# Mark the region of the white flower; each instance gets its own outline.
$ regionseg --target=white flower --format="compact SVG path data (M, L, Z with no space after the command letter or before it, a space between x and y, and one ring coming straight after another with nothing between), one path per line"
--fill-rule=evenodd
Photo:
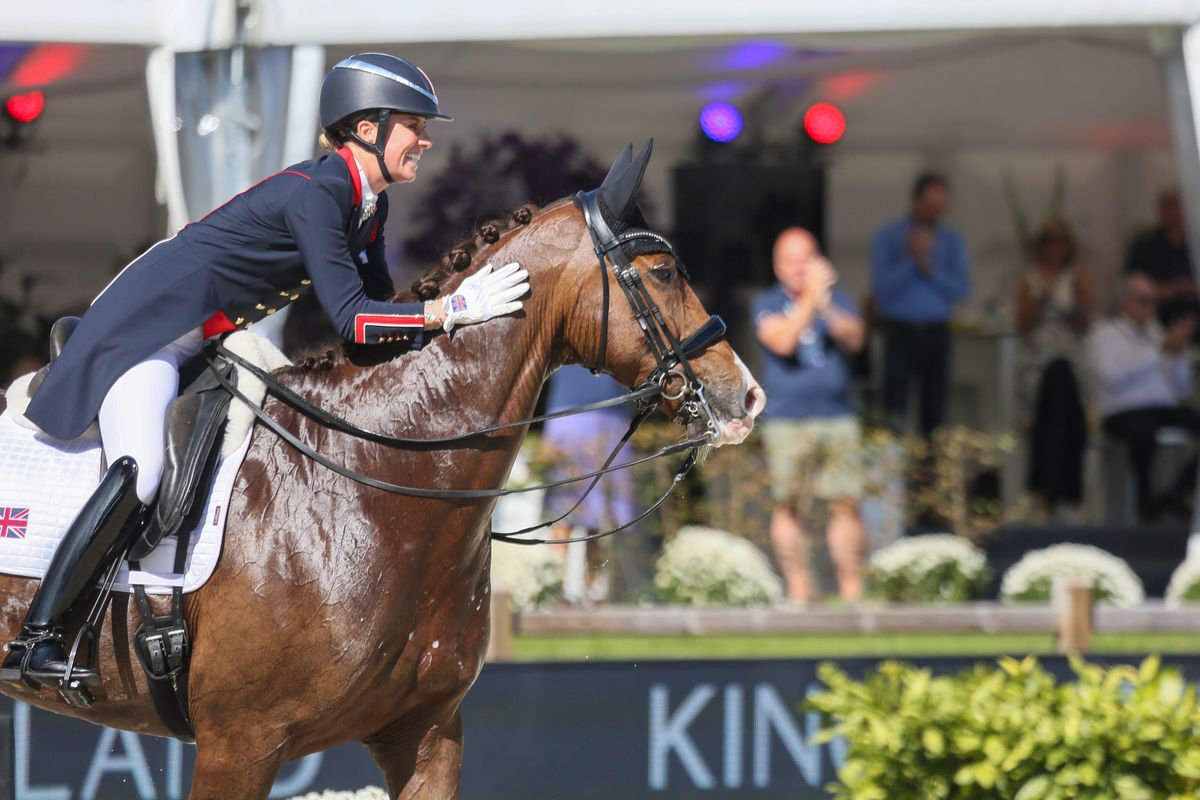
M515 611L528 610L552 602L561 592L563 580L564 565L562 556L553 547L546 545L516 545L504 542L497 542L492 545L491 580L496 590L506 591L511 595Z
M1165 594L1165 602L1171 606L1179 606L1185 603L1197 603L1196 599L1185 600L1184 596L1200 582L1200 558L1190 558L1181 563L1176 569L1172 575Z
M1096 547L1076 544L1062 544L1029 552L1002 577L1001 598L1011 601L1032 590L1042 599L1055 578L1071 576L1084 579L1099 596L1098 602L1119 607L1133 607L1141 604L1144 599L1144 591L1140 580L1124 561Z
M385 790L377 787L367 787L358 791L326 791L322 793L311 793L301 796L292 797L292 800L388 800L389 797Z
M952 565L963 577L969 586L984 581L987 571L986 553L966 539L952 534L928 534L899 540L873 553L868 564L868 570L873 580L881 583L901 579L914 586L919 583L930 573ZM934 600L950 600L957 587L945 580L942 586L937 587L938 595Z
M925 572L943 563L954 562L964 573L977 574L986 569L986 557L983 551L964 538L950 534L928 534L919 536L901 539L873 554L869 561L869 568L887 572L906 570Z
M665 546L657 565L655 584L660 596L667 601L697 606L743 606L779 603L783 596L782 583L766 557L754 545L742 538L723 531L699 526L684 526Z

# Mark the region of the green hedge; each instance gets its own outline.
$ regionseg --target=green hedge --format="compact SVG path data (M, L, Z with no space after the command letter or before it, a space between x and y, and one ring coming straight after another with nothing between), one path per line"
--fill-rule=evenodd
M830 665L823 665L820 674L828 689L810 698L809 705L828 716L818 741L844 737L849 755L830 791L840 800L883 800L941 798L960 800L1182 800L1200 797L1200 716L1195 691L1175 669L1161 669L1158 657L1150 657L1138 668L1123 666L1104 668L1071 659L1077 682L1060 684L1031 657L1021 661L1004 658L997 668L982 666L951 677L933 677L929 671L890 661L861 682Z

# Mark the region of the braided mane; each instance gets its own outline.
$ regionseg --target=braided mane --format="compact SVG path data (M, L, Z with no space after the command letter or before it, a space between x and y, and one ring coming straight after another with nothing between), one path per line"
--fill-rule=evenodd
M466 271L472 266L477 255L496 243L507 232L530 224L537 214L545 210L536 204L531 203L519 207L504 219L491 220L483 223L469 236L451 247L440 259L438 264L411 284L408 291L400 291L391 298L391 302L408 302L432 300L438 296L442 286L454 273Z
M444 284L455 274L469 270L481 254L486 253L505 233L528 225L541 215L559 206L564 201L560 200L543 207L533 203L523 205L504 218L484 222L470 235L453 246L440 258L439 263L411 284L409 289L399 291L390 298L390 302L415 302L431 300L439 295ZM342 343L300 359L294 367L283 369L284 374L330 369L344 359L352 349L362 346L347 342Z

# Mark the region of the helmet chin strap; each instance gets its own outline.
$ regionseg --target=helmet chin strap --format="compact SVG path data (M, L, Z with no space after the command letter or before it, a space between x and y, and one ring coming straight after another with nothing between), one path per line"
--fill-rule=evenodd
M363 139L354 131L350 131L350 137L375 155L383 178L389 184L396 182L387 167L384 158L384 153L390 129L388 125L390 114L390 109L381 109L374 143L370 143Z

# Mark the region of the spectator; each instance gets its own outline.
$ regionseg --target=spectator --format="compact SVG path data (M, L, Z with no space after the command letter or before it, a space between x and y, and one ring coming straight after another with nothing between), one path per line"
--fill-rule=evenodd
M755 331L763 351L763 385L771 401L763 431L772 482L773 505L770 534L791 602L801 604L812 599L808 541L798 511L798 469L813 470L812 495L827 502L829 513L827 539L841 597L852 602L860 597L863 586L864 533L858 505L862 490L859 423L849 400L850 369L847 356L863 348L864 327L848 296L836 285L838 277L833 265L821 256L812 233L791 227L780 234L774 245L773 260L777 284L757 298L754 305Z
M884 335L884 408L888 423L899 430L905 426L910 381L915 378L920 385L920 430L927 436L943 423L949 376L950 338L947 324L954 304L965 298L969 291L968 261L962 238L957 232L941 224L951 196L947 180L933 172L918 176L911 192L910 214L883 227L873 239L871 259L872 290L882 319Z
M1167 188L1159 194L1157 205L1158 226L1136 238L1129 248L1125 264L1127 273L1142 272L1154 282L1159 308L1159 320L1165 324L1167 316L1176 316L1181 310L1195 314L1200 308L1200 303L1197 299L1197 288L1187 241L1179 192L1177 188Z
M548 477L549 481L571 478L597 470L630 425L632 405L623 405L547 421L543 431L543 443L553 466ZM629 471L621 470L602 477L595 488L567 519L551 527L551 539L566 540L574 529L594 533L624 524L635 516L632 481ZM551 413L616 397L625 393L625 389L607 376L594 376L584 367L568 365L551 376L545 413ZM601 601L608 597L608 576L600 567L607 562L606 551L609 539L580 543L585 549L583 574L577 574L568 556L567 584L583 583L584 586L564 585L564 593L570 601ZM545 517L551 519L566 513L579 499L590 480L547 489L544 502ZM627 461L624 449L613 463Z
M1135 272L1126 278L1118 316L1097 324L1088 343L1089 367L1095 379L1096 406L1107 432L1128 444L1136 478L1138 513L1145 520L1187 505L1194 485L1195 464L1180 474L1169 492L1157 500L1151 497L1150 472L1158 431L1165 427L1183 428L1194 434L1200 433L1200 415L1183 404L1192 388L1192 367L1185 348L1196 330L1197 320L1194 314L1184 313L1171 320L1165 331L1155 318L1157 292L1153 278Z
M1016 301L1017 329L1023 340L1022 391L1032 415L1028 485L1043 516L1061 502L1076 506L1082 502L1082 472L1087 427L1078 380L1079 361L1092 310L1092 288L1090 272L1076 261L1076 242L1066 221L1052 216L1035 235L1032 244L1033 263L1019 278Z

